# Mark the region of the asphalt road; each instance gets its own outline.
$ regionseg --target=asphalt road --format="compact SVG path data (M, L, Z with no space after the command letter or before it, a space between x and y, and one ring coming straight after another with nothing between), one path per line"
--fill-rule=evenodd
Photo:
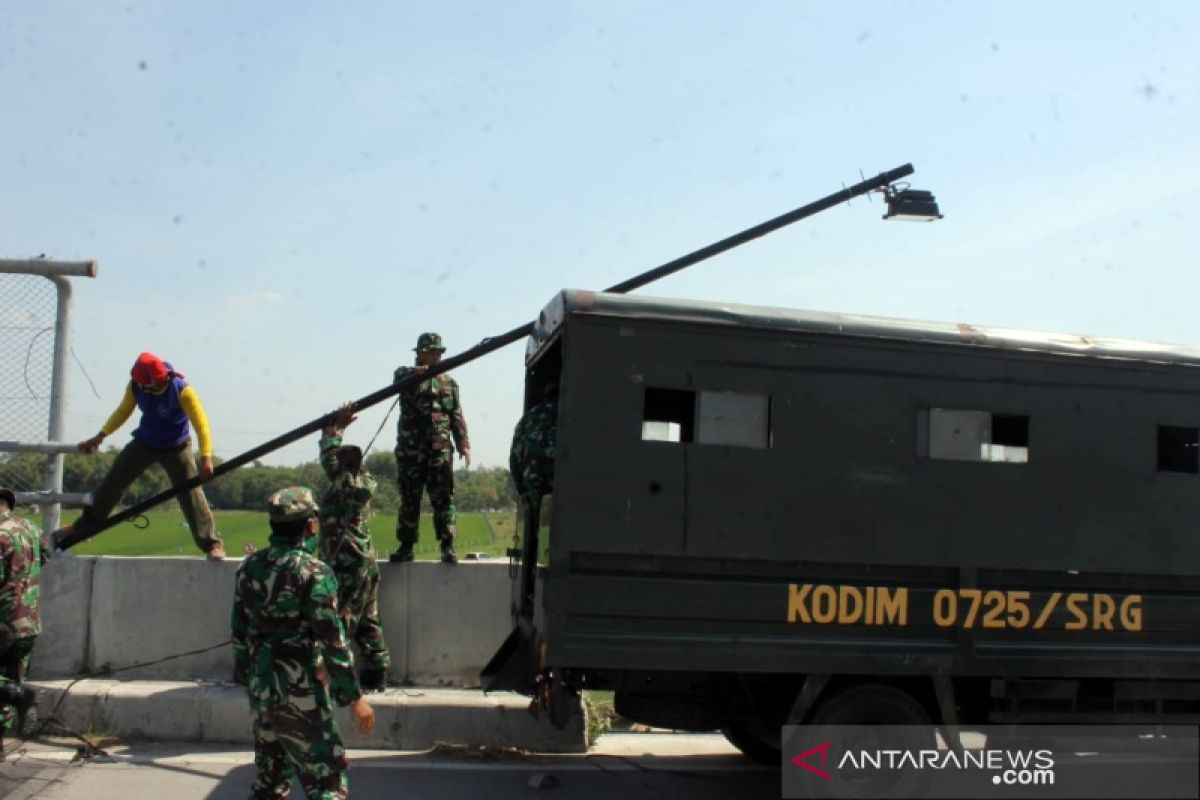
M589 754L562 756L521 756L504 753L454 750L439 752L352 751L351 797L359 799L403 797L407 800L474 798L501 800L546 798L643 800L673 798L704 800L723 798L779 798L780 772L749 763L719 736L678 734L607 734ZM133 798L171 798L177 800L245 800L254 777L252 751L181 745L140 745L107 749L107 756L71 763L76 749L68 742L54 743L29 743L0 765L0 796L14 800L129 800ZM303 798L297 786L291 797Z
M402 797L406 800L484 799L639 800L755 800L782 797L781 769L750 763L716 734L609 733L587 755L542 756L453 748L429 752L351 751L351 797L361 800ZM19 744L0 767L0 797L13 800L130 800L140 798L170 798L174 800L245 800L254 777L252 750L178 744L147 744L110 748L94 758L77 760L75 742L56 740ZM1071 796L1140 798L1148 795L1143 773L1130 773L1130 756L1075 754L1057 760L1055 787L972 787L965 795L990 798ZM1195 785L1196 767L1193 755L1187 759L1151 757L1156 776L1183 769ZM1194 789L1184 793L1155 793L1159 797L1197 797ZM925 795L962 798L964 791ZM1068 787L1091 786L1083 795ZM291 797L302 800L300 789L294 786Z

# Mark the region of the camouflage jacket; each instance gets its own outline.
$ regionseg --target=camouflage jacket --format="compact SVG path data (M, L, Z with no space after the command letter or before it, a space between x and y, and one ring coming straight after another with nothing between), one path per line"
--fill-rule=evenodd
M11 511L0 512L0 640L38 636L41 631L39 603L41 565L43 560L39 531L35 524Z
M369 530L370 501L377 487L377 481L364 469L357 474L340 469L335 452L342 443L341 435L330 436L323 436L320 441L320 463L331 484L330 489L321 501L321 532L317 552L321 560L334 567L348 557L357 560L376 556Z
M347 705L361 696L351 653L338 611L336 579L328 566L306 551L298 540L271 535L269 548L246 558L237 573L231 622L236 680L248 687L254 712L287 704L304 712L329 712L331 695L336 704Z
M459 452L469 447L467 427L461 406L458 385L452 377L443 373L411 386L400 393L400 414L396 449L398 453L447 453L447 457L453 454L451 440ZM399 367L394 374L394 382L414 372L412 367Z
M529 408L515 426L509 457L510 471L519 494L544 496L552 492L554 471L558 408L557 400L546 400Z

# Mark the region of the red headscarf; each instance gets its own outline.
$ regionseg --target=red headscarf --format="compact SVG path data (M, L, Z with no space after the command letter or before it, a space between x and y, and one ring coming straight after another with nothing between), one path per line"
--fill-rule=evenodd
M132 379L140 386L148 386L166 380L169 375L169 371L163 360L153 353L143 352L139 356L132 368L131 373Z

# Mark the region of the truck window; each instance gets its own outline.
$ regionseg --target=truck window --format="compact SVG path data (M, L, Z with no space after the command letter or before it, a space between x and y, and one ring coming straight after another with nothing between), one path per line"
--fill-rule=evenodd
M770 398L766 395L721 391L701 391L646 387L645 392L641 439L647 441L732 446L765 449L770 447Z
M943 460L1008 463L1027 463L1029 459L1029 416L1004 414L978 410L931 408L919 412L918 453L932 459Z
M1158 425L1157 430L1157 470L1163 472L1190 473L1194 474L1200 472L1200 431L1196 428Z
M769 447L769 400L768 396L732 392L700 391L697 431L697 441L702 444L724 445L765 449Z
M680 443L693 441L695 422L696 391L647 387L645 392L642 427L642 440Z

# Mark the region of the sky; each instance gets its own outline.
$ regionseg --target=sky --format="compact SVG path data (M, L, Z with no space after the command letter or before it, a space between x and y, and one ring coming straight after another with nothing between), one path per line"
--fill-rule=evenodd
M565 2L106 2L0 3L0 258L94 259L99 276L75 279L66 428L71 442L91 436L117 404L138 352L156 351L188 376L208 412L217 455L227 459L387 384L424 330L439 331L452 355L530 320L562 288L600 289L893 167L913 163L911 186L935 192L945 219L929 224L883 222L880 198L859 198L639 290L645 295L1200 344L1200 231L1186 197L1200 181L1200 9L1196 2ZM513 346L456 370L477 466L503 466L522 398L523 346ZM363 445L385 419L388 402L364 411L347 438ZM291 465L316 457L315 435L263 459ZM372 449L394 445L394 411ZM130 423L109 442L127 441Z

